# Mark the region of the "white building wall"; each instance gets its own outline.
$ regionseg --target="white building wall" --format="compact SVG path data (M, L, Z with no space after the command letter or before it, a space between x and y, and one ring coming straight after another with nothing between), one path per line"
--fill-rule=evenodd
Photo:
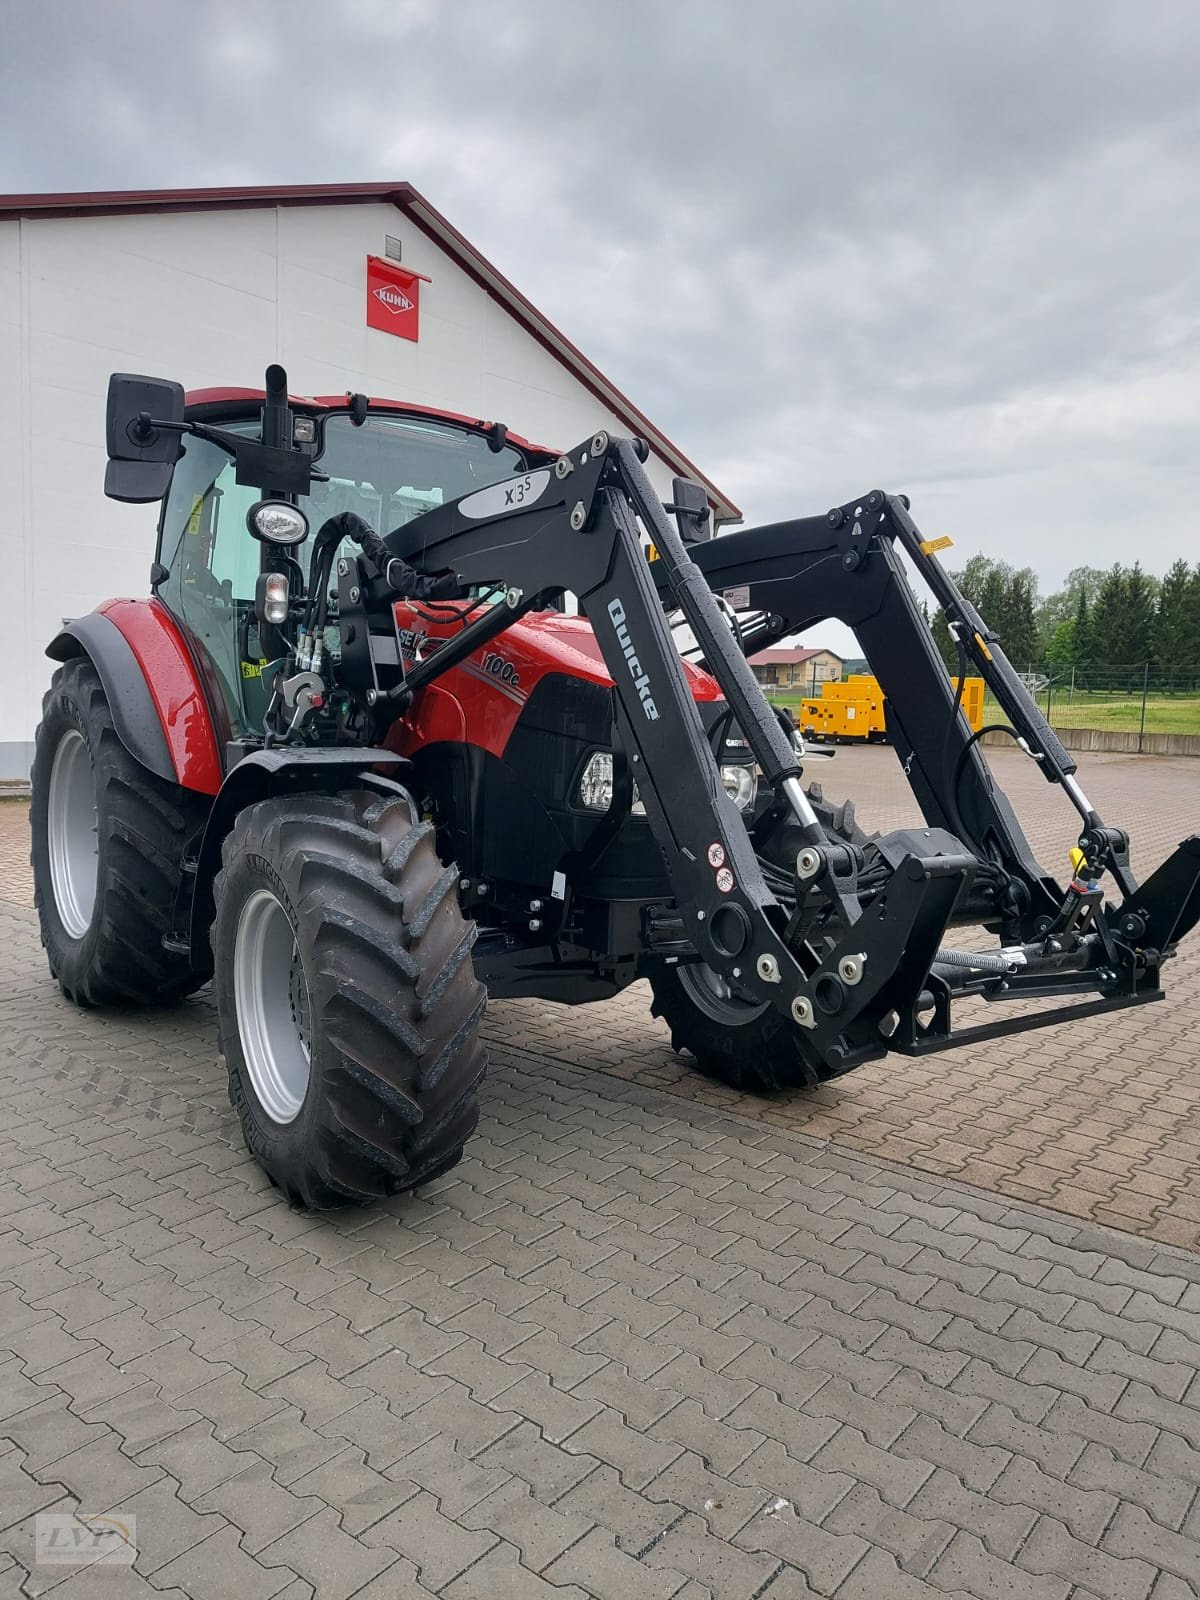
M628 429L429 238L390 205L366 204L0 222L0 436L6 455L6 505L0 524L0 556L7 581L6 627L0 634L0 778L26 775L41 697L53 668L42 652L64 617L83 614L111 595L146 593L158 508L116 505L103 497L105 395L111 371L141 372L179 380L189 389L219 386L260 387L266 364L282 361L294 393L325 394L360 391L503 421L526 438L555 447L571 446L600 428ZM403 241L403 265L432 279L421 285L420 340L415 344L365 326L365 258L383 254L386 234ZM650 476L665 497L673 474L652 456Z

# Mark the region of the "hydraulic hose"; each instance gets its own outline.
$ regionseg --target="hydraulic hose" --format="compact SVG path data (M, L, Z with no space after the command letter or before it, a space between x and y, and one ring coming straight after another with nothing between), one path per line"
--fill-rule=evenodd
M318 532L317 545L328 542L335 546L343 539L352 539L376 567L387 586L399 597L426 600L452 597L460 592L453 572L432 576L419 572L401 558L392 554L382 538L363 518L352 512L344 512L326 520Z

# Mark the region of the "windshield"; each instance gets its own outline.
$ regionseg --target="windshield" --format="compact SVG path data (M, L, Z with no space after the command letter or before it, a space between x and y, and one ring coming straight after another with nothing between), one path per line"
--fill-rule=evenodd
M260 547L246 529L246 512L262 497L259 490L236 482L235 464L227 452L211 442L188 437L175 471L163 514L160 559L170 574L158 592L204 646L216 670L235 736L259 731L266 697L260 683L262 663L250 616L260 564ZM324 418L323 447L316 459L329 481L313 483L310 495L301 499L314 535L329 516L352 510L384 534L430 509L525 469L525 455L510 445L493 452L485 437L462 428L418 417L372 414L357 428L346 414ZM220 424L226 431L258 435L258 419ZM307 575L307 545L293 551Z

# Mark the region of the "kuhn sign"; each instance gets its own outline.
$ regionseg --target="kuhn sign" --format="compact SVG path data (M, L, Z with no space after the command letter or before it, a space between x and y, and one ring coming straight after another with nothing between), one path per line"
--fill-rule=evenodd
M419 339L419 291L421 276L403 269L388 261L370 255L367 259L367 326L414 342Z
M414 306L414 302L399 289L388 284L377 288L373 291L375 298L381 302L391 313L397 314L411 310Z

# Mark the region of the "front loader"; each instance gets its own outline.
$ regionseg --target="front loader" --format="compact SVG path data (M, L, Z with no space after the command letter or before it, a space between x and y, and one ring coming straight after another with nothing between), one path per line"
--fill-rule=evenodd
M601 433L558 455L493 424L355 396L299 400L275 367L261 396L233 390L186 399L178 385L117 375L109 390L107 492L116 499L163 501L150 601L113 601L65 629L49 650L63 665L47 698L34 767L33 856L43 943L66 994L86 1005L175 999L212 977L231 1092L250 1150L297 1204L327 1205L413 1187L454 1164L475 1123L483 992L577 1002L606 998L645 976L679 1043L732 1082L815 1084L897 1049L914 1053L955 1043L951 999L1083 995L1094 1012L1159 998L1159 966L1197 917L1200 841L1190 840L1140 890L1130 879L1123 836L1104 826L1063 771L1086 816L1078 880L1061 889L1035 863L952 705L936 739L908 727L910 774L931 824L870 839L803 785L803 751L763 696L718 600L724 548L756 568L754 599L769 616L854 613L922 665L924 625L896 602L893 537L921 543L901 502L878 495L825 519L838 559L815 564L829 591L805 598L812 571L745 534L694 547L694 485L676 482L674 525L645 474L640 445ZM969 920L991 931L990 951L959 951L949 930ZM705 668L681 660L667 611L686 619ZM1004 1028L1044 1026L1059 1014L1020 1011ZM1098 879L1111 873L1124 902L1107 906ZM949 594L986 653L987 630ZM581 618L563 614L566 591L578 596Z

